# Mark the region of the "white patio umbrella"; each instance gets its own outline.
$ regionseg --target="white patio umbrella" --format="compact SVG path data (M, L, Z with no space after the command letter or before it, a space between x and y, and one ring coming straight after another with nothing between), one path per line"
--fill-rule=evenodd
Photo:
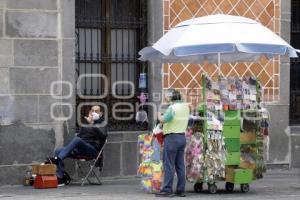
M202 63L205 61L209 63L216 63L220 66L221 63L226 63L242 61L256 61L262 55L271 58L276 55L286 55L290 57L297 57L296 49L295 49L273 32L259 23L251 19L245 17L217 14L188 20L180 23L168 32L152 46L143 48L139 53L142 57L138 58L143 61L149 61L161 63Z

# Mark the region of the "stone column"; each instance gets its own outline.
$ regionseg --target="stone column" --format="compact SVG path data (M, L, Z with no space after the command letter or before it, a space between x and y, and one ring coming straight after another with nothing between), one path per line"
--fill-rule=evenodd
M290 137L288 132L289 120L289 114L290 74L290 63L289 58L285 57L281 57L280 62L280 100L278 103L267 105L268 110L270 113L271 118L270 129L270 159L269 164L286 165L290 165L290 159L291 155L290 147L291 149L290 141ZM281 15L280 20L281 28L280 32L281 36L285 41L290 42L290 35L291 13L291 1L280 1Z
M153 103L152 109L150 109L149 113L151 113L150 118L149 116L150 127L153 127L155 122L156 116L153 116L153 114L156 115L154 109L158 109L161 103L162 91L162 65L160 64L148 63L149 85L149 99L151 103ZM163 36L163 22L164 24L163 15L163 1L156 1L148 0L148 45L152 45L153 44Z

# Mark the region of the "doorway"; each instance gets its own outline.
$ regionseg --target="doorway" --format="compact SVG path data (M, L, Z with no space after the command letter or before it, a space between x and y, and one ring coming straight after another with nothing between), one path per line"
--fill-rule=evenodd
M300 125L300 59L298 58L293 58L292 60L291 58L290 73L290 125ZM298 0L292 0L291 3L291 45L299 50L300 48L300 1Z

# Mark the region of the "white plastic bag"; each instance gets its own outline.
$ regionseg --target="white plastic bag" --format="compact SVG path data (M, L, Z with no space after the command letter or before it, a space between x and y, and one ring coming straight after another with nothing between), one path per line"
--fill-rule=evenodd
M162 133L163 132L162 127L162 125L161 124L157 124L154 128L152 132L153 132L154 135L157 135Z
M143 110L139 110L136 114L136 122L140 122L144 123L144 122L148 123L148 119L147 112Z

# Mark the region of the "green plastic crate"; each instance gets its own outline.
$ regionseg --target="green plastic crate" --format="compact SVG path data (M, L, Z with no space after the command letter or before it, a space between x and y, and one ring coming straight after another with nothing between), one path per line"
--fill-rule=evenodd
M240 126L223 126L223 134L225 138L240 138Z
M240 140L237 138L225 138L225 146L227 150L227 152L239 152L240 150Z
M238 110L232 110L228 111L225 111L225 118L224 125L235 125L240 126L240 111Z
M251 169L235 169L234 172L234 183L237 184L242 184L251 183L253 179L253 170Z
M226 161L226 165L239 165L240 163L240 152L227 152Z

